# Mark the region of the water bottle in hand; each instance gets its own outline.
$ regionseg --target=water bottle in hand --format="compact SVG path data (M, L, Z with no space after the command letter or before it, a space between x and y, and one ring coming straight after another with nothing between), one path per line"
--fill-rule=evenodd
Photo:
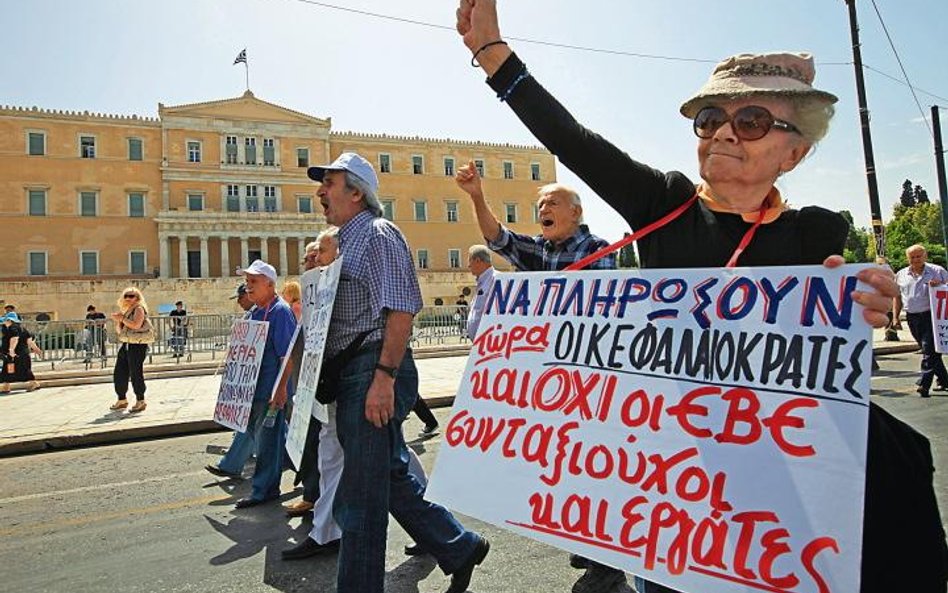
M272 428L275 426L277 411L277 409L273 408L269 408L266 414L263 424L264 428Z

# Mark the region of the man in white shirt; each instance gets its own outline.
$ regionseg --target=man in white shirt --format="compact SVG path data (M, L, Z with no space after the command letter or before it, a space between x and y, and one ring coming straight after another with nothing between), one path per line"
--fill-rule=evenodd
M476 244L469 248L468 268L476 279L475 293L468 311L466 330L468 338L473 340L476 336L494 278L494 269L491 262L491 250L485 245Z

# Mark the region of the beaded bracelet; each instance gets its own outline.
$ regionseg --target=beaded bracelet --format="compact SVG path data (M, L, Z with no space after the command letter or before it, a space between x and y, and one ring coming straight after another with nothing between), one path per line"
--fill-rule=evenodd
M471 59L471 66L476 68L480 66L476 61L477 56L486 49L492 46L499 45L507 45L506 41L500 40L496 40L487 43L480 47L473 55Z
M525 79L531 76L525 65L524 65L521 72L503 92L496 95L501 102L506 102L516 87Z

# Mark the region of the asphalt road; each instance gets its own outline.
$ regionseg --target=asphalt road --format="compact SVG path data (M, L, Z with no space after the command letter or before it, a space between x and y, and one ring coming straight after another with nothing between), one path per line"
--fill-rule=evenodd
M334 591L335 557L289 562L280 560L280 551L306 536L310 524L284 518L278 504L235 512L232 502L249 491L249 481L216 480L201 468L217 458L207 450L228 445L229 434L219 433L0 459L0 592L233 592L283 591L329 592ZM567 591L579 573L568 567L565 553L462 516L463 523L489 536L493 550L484 565L475 572L472 590L479 593ZM937 467L936 486L942 510L948 508L948 394L923 400L913 392L917 356L910 354L881 358L882 369L873 380L873 399L931 438ZM400 552L409 538L393 521L389 533L387 589L390 593L443 592L449 581L429 558L408 558ZM441 440L437 437L415 446L429 471ZM413 417L406 426L406 435L415 435L421 425ZM295 495L287 472L284 483L288 498ZM435 411L443 421L447 409Z

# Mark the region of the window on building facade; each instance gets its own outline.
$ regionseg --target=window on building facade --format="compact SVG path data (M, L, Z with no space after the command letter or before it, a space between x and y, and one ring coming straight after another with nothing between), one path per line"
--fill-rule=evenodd
M95 251L80 251L80 273L83 275L95 275L99 273L99 254Z
M97 216L97 196L96 192L80 192L80 216L89 217Z
M428 220L427 213L427 201L414 201L415 221L424 222Z
M264 138L263 143L263 166L275 166L275 144L273 138Z
M513 162L509 161L503 161L503 173L504 179L514 179L514 173Z
M235 136L227 136L225 146L226 164L237 164L238 160L238 138Z
M187 207L189 211L204 211L204 196L201 194L187 194Z
M145 202L143 193L134 192L128 194L128 207L129 217L140 218L144 218L145 214Z
M394 221L394 200L381 200L382 214L384 218L390 221Z
M143 140L140 138L127 138L128 158L131 161L143 161Z
M36 190L32 189L28 191L28 212L30 216L46 216L47 212L47 195L45 190Z
M417 265L419 269L429 269L429 263L428 250L424 249L418 249L417 252Z
M265 212L277 212L277 205L276 186L264 186L264 208Z
M449 268L461 268L461 257L459 249L449 249L448 254Z
M446 204L446 218L448 222L458 222L458 202L454 201L447 201Z
M187 141L187 158L188 162L195 163L200 163L202 160L202 146L200 141Z
M379 169L381 173L391 173L391 154L381 153L379 155Z
M313 212L313 201L312 197L308 196L298 196L297 200L298 202L298 212L308 214Z
M419 155L412 155L412 164L413 174L418 175L424 174L424 160L423 156Z
M531 180L536 181L541 180L540 167L540 163L531 163Z
M453 177L455 174L455 162L454 158L450 157L444 157L444 172L445 176Z
M146 274L146 251L134 251L129 251L129 273L134 274Z
M226 204L226 212L240 212L240 203L239 186L235 185L227 185Z
M505 204L505 215L506 223L517 223L517 204Z
M39 276L47 274L47 252L43 251L33 251L28 253L28 271L29 275Z
M84 136L80 136L80 158L95 158L96 152L96 140L94 136L82 135Z
M297 167L309 167L309 148L297 148Z
M251 137L247 137L245 140L245 164L251 165L255 165L257 163L256 154L256 138Z
M259 206L257 186L252 186L248 185L246 188L245 210L248 212L259 212Z
M474 160L476 171L477 169L478 174L481 178L485 177L485 163L483 159L476 159Z
M539 209L537 205L533 204L532 208L533 216L533 222L538 224L539 220Z
M46 134L43 132L28 132L28 155L41 156L46 154Z

